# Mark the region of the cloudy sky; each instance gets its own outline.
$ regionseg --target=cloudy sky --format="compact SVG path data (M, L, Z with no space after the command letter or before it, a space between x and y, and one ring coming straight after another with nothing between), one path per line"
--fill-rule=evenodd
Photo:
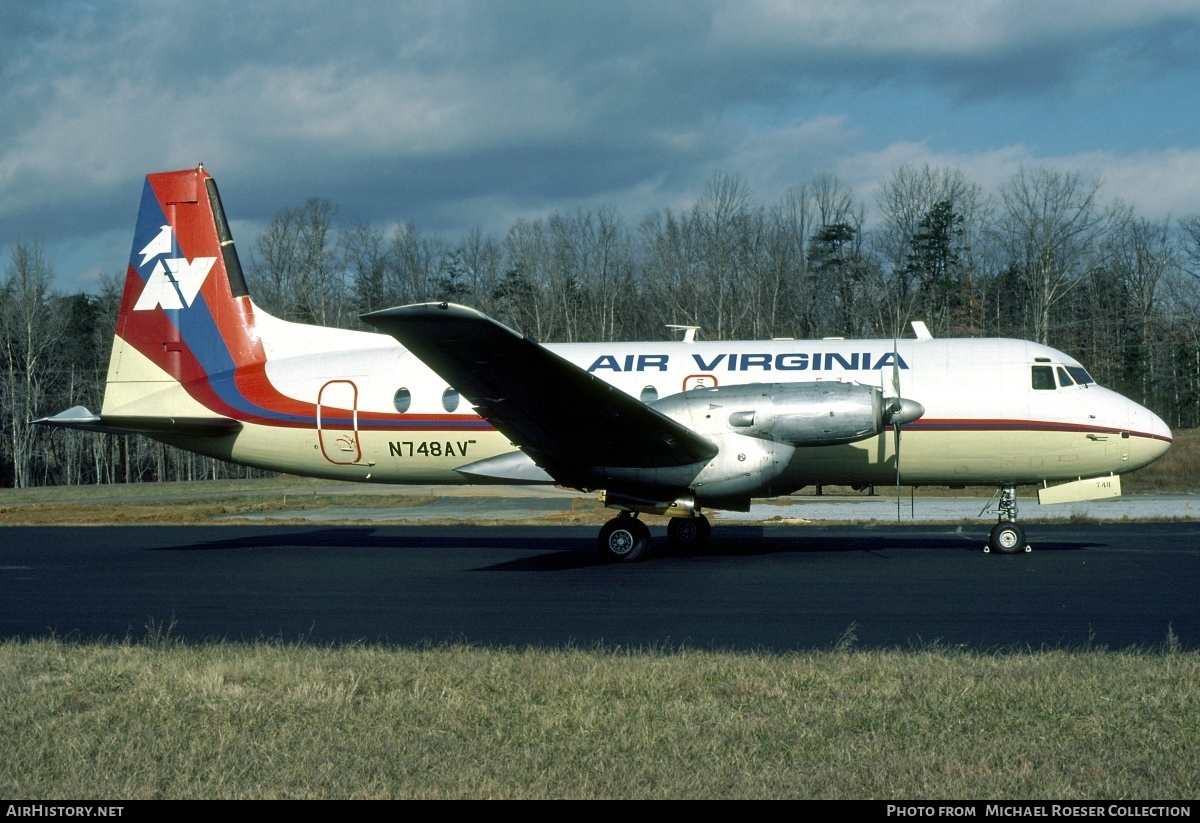
M917 0L606 2L349 2L232 3L107 0L34 3L0 0L0 248L18 239L41 241L63 290L91 289L101 272L124 271L144 173L203 163L218 180L244 258L259 228L278 208L322 196L338 204L342 220L414 221L424 229L452 236L473 226L500 233L516 218L611 205L633 224L655 209L687 207L716 171L740 175L764 204L818 173L834 172L871 206L878 183L904 162L960 168L989 192L1023 165L1054 167L1104 179L1104 197L1124 199L1152 218L1200 211L1200 5L1191 0Z

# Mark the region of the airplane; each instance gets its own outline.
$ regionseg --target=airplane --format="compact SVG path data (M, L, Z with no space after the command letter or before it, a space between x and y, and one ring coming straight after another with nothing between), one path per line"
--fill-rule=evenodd
M137 433L201 454L264 469L328 479L391 484L541 483L599 493L600 502L618 512L598 533L598 551L608 560L632 562L649 555L652 539L641 514L666 516L671 545L699 551L711 535L706 510L748 511L752 499L790 494L809 485L990 486L998 489L997 517L984 551L1008 554L1028 551L1015 500L1018 485L1036 485L1043 504L1119 495L1121 474L1150 464L1169 449L1173 435L1158 415L1097 384L1078 361L1048 346L1013 339L935 339L916 323L917 339L698 341L692 332L676 342L542 344L470 308L438 301L363 314L379 334L286 322L257 307L249 293L215 181L203 166L146 177L100 413L79 406L36 422L49 426L122 434Z

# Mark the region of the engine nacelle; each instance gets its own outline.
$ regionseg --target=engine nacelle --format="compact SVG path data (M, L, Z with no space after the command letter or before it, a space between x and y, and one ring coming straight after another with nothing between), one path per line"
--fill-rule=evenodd
M708 463L654 468L601 467L594 470L593 486L611 490L605 504L634 511L685 511L685 500L712 507L746 509L751 498L780 493L775 482L789 468L797 448L842 445L875 436L891 425L912 422L925 412L916 401L883 397L881 389L858 383L823 382L755 384L697 389L663 398L651 406L709 439L720 450Z
M884 429L887 412L880 388L853 383L824 382L753 384L697 389L664 398L653 404L654 408L705 435L717 435L731 432L795 446L825 446L849 443L877 435Z

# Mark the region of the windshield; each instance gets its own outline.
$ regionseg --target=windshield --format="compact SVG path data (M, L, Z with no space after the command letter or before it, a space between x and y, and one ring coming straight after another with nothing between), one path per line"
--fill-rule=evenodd
M1074 366L1076 367L1068 366L1067 370L1076 383L1082 385L1095 384L1094 380L1083 367Z

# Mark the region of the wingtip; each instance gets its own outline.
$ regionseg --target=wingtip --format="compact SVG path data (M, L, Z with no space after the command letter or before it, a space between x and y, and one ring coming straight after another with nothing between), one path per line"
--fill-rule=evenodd
M510 334L520 337L518 333L476 309L457 304L442 301L405 305L371 312L360 315L362 321L382 332L395 337L407 346L412 343L411 336L431 333L430 323L440 328L475 329L477 334L486 329L501 329Z
M444 301L402 305L361 314L360 318L365 322L374 324L376 320L399 318L420 318L434 316L453 316L477 318L487 317L480 312L469 307Z

